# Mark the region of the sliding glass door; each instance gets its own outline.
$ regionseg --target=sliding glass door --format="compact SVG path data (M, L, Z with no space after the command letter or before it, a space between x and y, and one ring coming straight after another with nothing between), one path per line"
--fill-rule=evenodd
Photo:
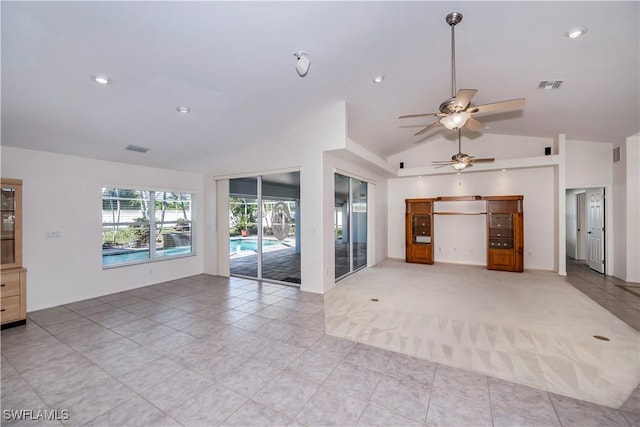
M335 264L335 278L339 279L366 266L367 256L367 182L336 173L334 180L335 187L334 218Z
M235 179L230 180L229 211L229 237L230 271L231 275L240 275L254 278L258 278L258 222L258 177L251 177L247 178Z
M232 275L296 284L301 284L299 221L300 189L299 172L290 172L230 180L229 208L230 226L230 271Z

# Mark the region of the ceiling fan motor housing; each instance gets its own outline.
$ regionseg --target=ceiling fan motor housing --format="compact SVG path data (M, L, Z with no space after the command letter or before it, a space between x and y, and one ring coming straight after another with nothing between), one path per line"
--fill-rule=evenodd
M460 22L462 21L463 16L461 13L457 12L451 12L453 13L449 13L446 17L446 21L450 26L454 26Z
M440 104L439 109L441 113L445 113L447 114L455 111L454 105L455 97L447 99Z

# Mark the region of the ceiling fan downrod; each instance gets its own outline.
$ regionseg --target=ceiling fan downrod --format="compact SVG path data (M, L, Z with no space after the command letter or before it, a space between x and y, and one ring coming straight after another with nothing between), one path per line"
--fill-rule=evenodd
M451 97L455 99L456 93L456 83L455 60L455 25L461 22L463 17L462 13L456 12L451 12L446 17L446 22L450 25L451 29L451 76L452 86L451 93L452 93Z

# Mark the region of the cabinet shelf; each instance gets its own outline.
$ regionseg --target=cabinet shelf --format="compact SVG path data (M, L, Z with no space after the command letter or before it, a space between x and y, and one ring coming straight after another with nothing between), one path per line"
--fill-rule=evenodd
M432 248L433 240L433 199L406 199L405 224L406 236L405 240L406 250L406 261L413 263L433 264L433 252Z
M523 271L523 227L522 196L506 196L502 198L498 197L487 198L487 269L519 272Z
M26 324L26 270L22 265L22 180L1 178L0 182L1 188L1 205L2 221L0 225L1 272L2 286L0 290L0 319L1 329Z

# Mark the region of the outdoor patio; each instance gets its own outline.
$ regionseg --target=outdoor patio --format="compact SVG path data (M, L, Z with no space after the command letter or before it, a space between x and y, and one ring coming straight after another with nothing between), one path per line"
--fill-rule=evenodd
M264 279L275 280L299 285L301 281L300 253L296 253L295 247L287 247L279 244L277 248L269 247L269 250L263 253L263 262L262 267ZM252 277L257 277L257 273L258 253L240 255L232 254L230 261L230 271L232 275Z

